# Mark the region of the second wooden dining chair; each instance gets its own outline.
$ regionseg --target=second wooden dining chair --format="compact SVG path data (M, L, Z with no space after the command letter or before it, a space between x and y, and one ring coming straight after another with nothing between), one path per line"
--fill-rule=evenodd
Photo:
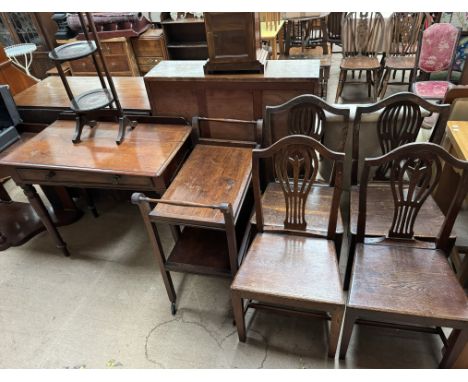
M468 340L468 299L447 260L453 245L450 235L455 221L468 190L468 162L456 159L441 147L431 143L409 143L377 158L366 159L362 173L359 200L359 213L356 252L341 341L340 358L345 357L355 323L377 326L392 326L400 329L427 332L440 335L446 347L440 367L450 367L457 358ZM455 187L456 191L448 212L440 227L434 244L415 239L415 222L422 207L440 181L443 164L461 172L461 179ZM366 220L369 215L368 182L371 167L388 166L390 177L387 187L391 190L393 205L392 219L383 238L366 238ZM454 328L453 336L449 342L440 327Z
M404 12L396 12L391 15L390 24L391 32L390 39L383 66L384 66L382 78L382 82L380 92L380 97L384 97L387 89L388 85L399 85L410 84L411 80L405 81L405 77L406 71L412 71L415 65L416 55L418 44L419 33L423 26L424 17L424 13ZM392 73L394 79L398 71L402 71L402 77L401 81L388 82Z
M450 110L450 105L438 105L425 100L409 92L403 92L391 96L375 104L367 106L359 106L356 111L353 129L352 156L352 184L356 185L358 177L361 172L365 157L373 157L385 154L402 145L416 141L423 122L423 113L429 113L438 114L431 136L430 141L439 144L442 139ZM368 187L369 213L367 235L376 237L383 236L391 218L393 207L391 190L387 187L389 166L384 164L381 168L374 168L370 176L373 181ZM437 225L443 221L444 216L431 196L428 201L423 207L416 223L416 236L421 239L434 240L437 234ZM355 242L357 231L358 201L361 190L359 185L351 188L350 195L350 211L349 244L347 264L344 282L344 288L348 288L355 250ZM363 130L360 126L368 114L380 112L374 131Z
M266 106L264 136L262 147L267 147L287 136L299 134L311 137L326 145L328 149L340 152L344 152L348 131L350 112L349 108L343 107L339 108L329 104L316 96L307 94L298 96L278 106ZM313 187L309 201L313 205L318 216L324 216L331 207L334 179L335 175L333 166L333 162L322 156L319 160L318 178ZM263 198L264 224L277 226L282 224L282 216L277 214L277 202L282 199L280 186L275 182L274 169L271 162L266 161L263 173L263 180L267 186ZM338 253L340 249L343 233L343 222L341 210L338 214L335 240ZM316 218L309 222L309 227L319 232L326 233L328 228L326 219ZM255 229L255 214L251 222ZM330 123L330 119L338 120L338 123Z
M244 300L248 301L247 307L261 308L306 314L317 315L316 311L325 312L319 316L331 320L328 355L334 357L338 341L344 309L344 300L334 240L341 194L342 174L344 154L330 151L315 139L302 135L293 135L281 139L266 149L254 149L252 157L252 170L256 218L257 233L231 286L233 309L240 342L246 341L245 311ZM309 205L313 196L313 185L318 174L319 155L335 161L336 177L329 210L319 214L312 213L317 207ZM277 219L282 224L274 226L267 226L264 206L265 202L261 189L261 160L273 160L278 192L275 200ZM314 220L326 220L328 228L324 234L313 229Z
M342 29L343 54L343 58L340 64L340 74L335 101L337 104L342 92L345 83L364 84L368 84L368 95L375 102L378 96L379 74L381 66L377 56L381 48L384 32L384 27L385 23L382 15L378 12L350 12L344 17ZM366 71L366 82L347 81L347 72Z

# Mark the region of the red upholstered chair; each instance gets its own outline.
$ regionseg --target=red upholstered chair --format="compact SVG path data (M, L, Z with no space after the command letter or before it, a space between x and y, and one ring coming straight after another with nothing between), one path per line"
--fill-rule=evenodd
M413 70L412 81L416 80L416 73L418 69L428 75L432 73L447 71L446 81L421 81L413 82L411 89L417 95L426 99L441 100L444 98L445 94L453 85L449 81L455 57L457 43L460 35L460 30L452 25L447 23L441 23L432 25L421 34L420 42L415 66Z

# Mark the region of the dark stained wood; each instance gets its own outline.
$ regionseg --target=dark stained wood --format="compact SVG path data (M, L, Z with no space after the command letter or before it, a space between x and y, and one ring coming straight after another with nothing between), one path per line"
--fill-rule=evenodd
M66 180L67 174L79 171L84 175L88 172L108 176L117 175L134 177L161 177L172 157L183 145L192 130L189 126L171 125L140 124L142 129L136 129L130 132L125 145L116 148L112 138L115 134L117 123L99 122L96 127L85 131L82 143L78 145L72 144L70 139L74 128L74 122L59 120L9 154L2 158L0 165L17 167L20 180L27 176L30 180L39 181L41 177L47 183L59 183ZM82 183L93 182L94 178L88 179L83 178ZM56 170L56 174L48 177L50 171ZM152 187L151 180L147 184Z
M269 233L265 232L256 236L242 265L236 277L231 286L232 290L262 301L285 299L294 300L289 303L294 307L304 308L304 305L313 302L328 304L344 305L344 298L341 288L341 283L334 245L332 241L300 236Z
M424 17L424 13L394 12L389 21L390 25L386 28L391 28L391 38L389 47L383 62L382 84L380 91L380 97L384 97L387 89L388 84L397 85L409 84L410 80L405 83L404 78L405 72L413 69L415 64L419 33L423 27ZM399 70L403 70L403 81L389 82L392 72L394 77Z
M176 295L169 271L187 272L232 277L236 274L243 251L243 242L238 249L247 225L248 213L252 207L250 194L252 149L261 141L261 121L251 121L212 119L195 116L192 120L193 135L192 140L196 146L187 159L170 186L160 199L150 199L141 194L133 194L132 203L138 204L153 248L153 252L159 262L161 272L170 301L172 314L176 313ZM210 131L200 126L206 122L227 123L235 124L240 129L253 131L254 138L251 142L213 139ZM163 250L157 228L156 223L171 224L173 236L176 242L170 254L166 255ZM157 206L152 209L150 203Z
M182 234L180 235L180 239L176 241L174 248L167 260L165 266L167 270L171 271L196 273L230 277L231 275L229 251L225 232L198 228L194 227L185 227Z
M343 108L337 108L320 99L319 97L312 95L301 95L289 100L283 104L276 106L267 106L265 112L265 137L263 146L268 146L285 136L295 134L302 134L310 136L318 140L323 143L324 138L327 133L327 118L325 112L337 116L343 116L343 129L338 146L339 150L343 151L348 132L349 124L349 109Z
M305 204L305 219L308 223L305 230L311 233L320 233L325 234L329 223L329 213L333 198L333 194L334 188L326 186L312 187L307 197ZM264 229L268 231L268 226L277 229L284 226L284 218L286 209L283 191L279 183L269 183L265 191L262 196L262 201L264 224ZM343 234L343 225L340 211L338 214L336 232L338 234ZM252 224L256 223L255 214L251 220Z
M16 183L22 187L34 209L58 246L67 254L66 246L36 192L32 184L86 188L100 188L142 190L164 192L177 170L181 165L190 148L188 139L192 129L186 125L139 124L139 129L131 131L123 145L117 147L110 137L114 136L117 124L100 122L93 130L87 130L81 145L73 145L69 139L75 126L73 122L59 120L26 142L0 158L0 167L9 173Z
M440 367L451 367L463 349L468 333L468 300L447 260L453 245L449 236L468 190L468 162L458 160L438 145L430 143L410 143L394 150L378 158L366 159L363 171L359 201L359 210L356 254L341 343L340 358L345 357L355 321L375 321L411 325L416 329L421 326L442 327L450 327L455 329L456 335L450 339L446 347ZM412 223L418 214L420 203L426 200L431 191L440 180L441 162L461 172L461 181L455 186L457 190L445 218L439 227L439 231L432 246L422 245L413 235ZM369 214L367 196L370 167L376 167L390 161L390 185L393 189L394 209L392 227L387 233L385 240L379 241L366 240L366 221ZM406 194L399 191L405 181L410 189Z
M382 111L376 125L378 138L382 155L403 144L415 141L422 125L423 120L420 109L439 114L429 141L436 143L441 143L444 133L446 124L448 120L450 111L450 106L446 104L440 105L430 102L410 92L401 92L386 98L372 105L366 106L358 106L354 120L353 131L353 148L352 183L356 184L358 177L358 162L362 160L363 156L359 147L361 140L362 142L361 133L364 137L371 132L361 132L361 122L366 114ZM377 179L386 179L385 168L378 170Z
M356 249L356 255L353 273L353 279L349 295L348 306L364 310L369 309L430 318L441 317L447 320L460 321L468 321L468 306L466 296L447 260L446 255L443 251L407 247L401 246L369 245L357 244Z
M173 200L199 203L203 204L218 203L232 203L234 215L237 219L246 190L251 178L251 149L247 148L237 147L206 145L200 144L195 147L176 177L163 196L163 200ZM184 220L208 226L224 226L224 218L222 212L215 210L172 206L159 204L150 214L150 218L154 218L160 221L177 221Z
M182 116L189 120L194 116L229 119L254 120L264 118L264 111L266 106L272 106L281 104L294 97L303 94L321 94L320 77L320 60L272 60L267 62L265 74L227 74L205 75L203 71L204 61L162 61L144 76L153 115ZM218 131L218 139L252 140L250 132L239 130L239 126L224 124L223 129Z
M253 153L253 181L257 233L231 286L231 294L234 314L240 342L245 342L246 338L244 299L258 301L262 307L267 306L271 309L279 308L279 312L289 308L292 313L299 311L321 310L331 315L328 356L334 358L344 311L345 299L342 291L336 251L333 240L335 239L342 184L342 169L344 154L330 151L318 141L310 137L302 135L293 135L281 139L266 149L255 149ZM318 171L318 154L336 162L336 186L333 190L333 200L329 205L327 230L321 233L309 232L308 228L315 218L306 213L306 204ZM282 203L277 204L282 213L282 225L273 230L267 223L264 202L266 198L261 196L259 161L263 158L273 158L275 174L283 195ZM256 303L247 306L255 307Z
M265 63L268 53L262 49L259 14L254 12L204 12L205 27L208 47L208 59L204 67L205 73L217 73L228 72L235 73L244 72L263 73Z
M368 215L366 223L366 235L369 236L379 237L384 236L391 226L392 222L394 209L392 192L388 184L377 183L373 185L370 184L367 191L368 209ZM428 239L434 239L437 235L444 219L444 215L433 198L429 196L416 218L414 229L414 235L419 238ZM353 235L357 234L357 225L359 205L359 188L351 188L351 194L350 213L351 219L350 228Z

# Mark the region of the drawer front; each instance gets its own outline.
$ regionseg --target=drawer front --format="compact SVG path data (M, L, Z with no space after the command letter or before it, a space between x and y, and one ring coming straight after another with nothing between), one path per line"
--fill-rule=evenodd
M110 55L124 55L126 54L126 50L124 44L126 43L122 42L116 42L112 43L108 42L103 42L102 45L102 49L105 56Z
M137 61L139 66L143 65L148 66L154 66L159 63L162 59L161 57L137 57Z
M138 56L158 56L165 57L164 51L163 42L162 38L157 40L142 40L134 41L133 44L135 54L138 58Z
M30 169L17 169L17 173L20 179L27 183L45 184L76 185L81 185L98 186L112 188L117 188L121 187L126 188L153 188L151 179L147 177L139 177L123 175L99 173L89 173L76 171L54 170Z
M131 68L127 58L127 56L107 56L106 59L108 66L109 70L112 72L122 72L131 71Z
M72 72L96 73L96 70L93 61L91 57L87 57L82 59L74 61L69 61Z

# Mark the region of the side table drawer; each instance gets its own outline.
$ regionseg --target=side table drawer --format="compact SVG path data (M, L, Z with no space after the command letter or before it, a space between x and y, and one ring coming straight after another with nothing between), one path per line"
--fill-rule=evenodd
M92 186L92 185L111 188L120 188L118 187L130 188L135 187L135 189L142 188L152 188L152 182L150 177L139 177L115 174L97 173L90 173L75 171L54 170L32 169L20 169L22 168L16 170L19 178L26 183L48 184L75 185Z

